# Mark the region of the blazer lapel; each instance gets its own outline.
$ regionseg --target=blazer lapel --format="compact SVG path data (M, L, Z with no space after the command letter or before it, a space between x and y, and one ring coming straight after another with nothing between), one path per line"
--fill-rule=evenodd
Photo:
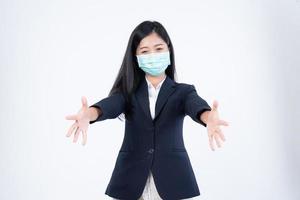
M155 116L153 120L153 121L156 120L166 102L168 98L175 90L175 83L172 79L167 76L162 85L161 86L156 102L155 109ZM150 120L152 120L151 114L150 112L149 101L148 86L144 76L140 83L140 85L136 91L136 97L143 111Z

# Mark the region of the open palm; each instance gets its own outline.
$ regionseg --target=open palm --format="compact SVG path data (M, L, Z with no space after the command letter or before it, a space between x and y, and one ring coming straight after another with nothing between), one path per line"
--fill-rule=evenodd
M225 141L225 137L220 127L222 125L226 126L230 125L226 121L219 119L219 116L217 108L218 108L218 103L219 102L215 101L213 103L212 109L209 113L207 123L207 129L210 147L214 152L215 148L213 141L214 139L218 147L221 147L221 140L224 141Z
M83 145L85 145L87 140L87 132L89 125L89 117L87 101L85 97L83 96L81 99L82 103L82 107L81 108L78 112L77 114L71 115L66 116L66 119L69 120L75 120L75 121L71 126L69 129L68 134L67 132L66 137L69 137L74 133L73 143L77 142L80 132L82 133L82 139L83 137L82 144Z

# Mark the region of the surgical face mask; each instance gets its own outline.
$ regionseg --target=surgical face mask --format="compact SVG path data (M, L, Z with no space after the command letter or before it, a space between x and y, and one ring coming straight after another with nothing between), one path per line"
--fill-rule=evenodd
M139 67L145 72L146 72L152 75L153 76L157 76L164 72L166 68L170 65L170 55L169 51L165 52L155 53L140 55L136 55Z

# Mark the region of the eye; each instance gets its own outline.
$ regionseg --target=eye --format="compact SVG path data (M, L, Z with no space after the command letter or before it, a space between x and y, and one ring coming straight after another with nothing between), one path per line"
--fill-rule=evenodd
M148 51L143 51L140 53L146 53Z

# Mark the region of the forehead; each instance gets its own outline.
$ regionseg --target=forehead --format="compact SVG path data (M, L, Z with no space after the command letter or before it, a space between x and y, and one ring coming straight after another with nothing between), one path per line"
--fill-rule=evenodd
M154 32L145 37L141 40L139 45L140 49L142 47L148 46L147 47L155 46L157 44L162 44L166 45L165 41L156 33Z

